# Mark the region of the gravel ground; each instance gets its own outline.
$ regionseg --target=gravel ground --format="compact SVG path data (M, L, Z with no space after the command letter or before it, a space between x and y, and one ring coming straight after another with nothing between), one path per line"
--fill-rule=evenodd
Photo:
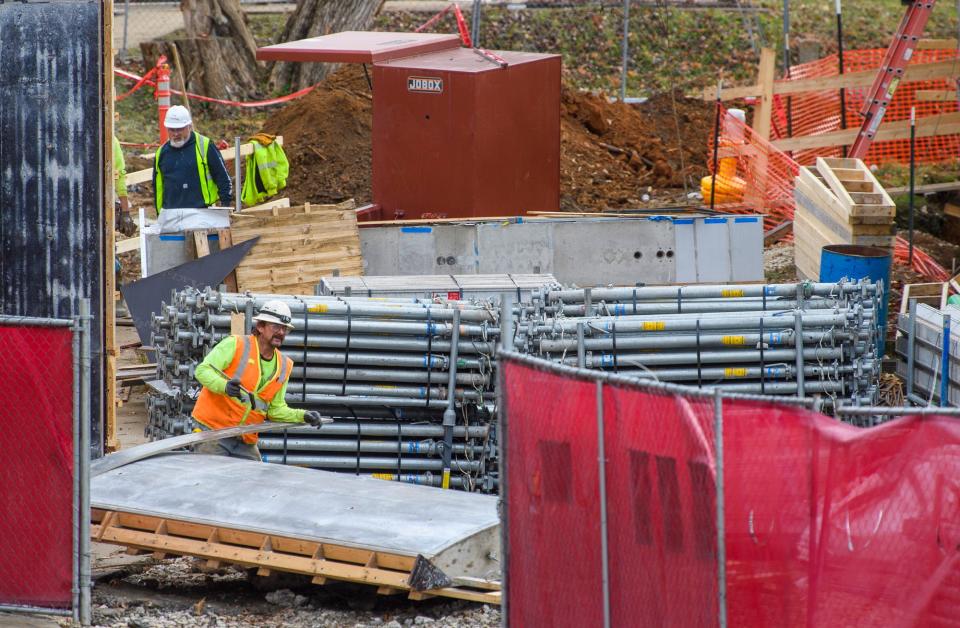
M250 576L245 569L230 567L209 570L201 562L189 557L140 563L99 580L94 587L93 625L114 628L162 628L204 626L222 628L247 627L295 627L334 626L396 628L425 625L463 627L494 627L500 625L500 612L498 607L454 600L436 599L412 602L401 596L378 596L373 587L335 582L322 587L309 584L308 579L285 575L281 579Z
M764 249L764 269L767 282L772 283L787 283L797 281L794 254L794 249L792 243L778 244Z

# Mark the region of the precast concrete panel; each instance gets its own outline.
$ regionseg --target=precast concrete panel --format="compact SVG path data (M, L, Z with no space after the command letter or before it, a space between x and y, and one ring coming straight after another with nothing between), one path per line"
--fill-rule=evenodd
M555 223L527 222L512 224L490 222L478 224L476 228L479 253L479 272L492 274L507 273L513 274L520 273L540 274L553 272L555 250L553 242Z
M764 272L763 247L749 245L756 242L763 242L763 223L760 216L742 216L733 218L729 226L731 266L731 280L735 282L764 280Z
M731 262L730 241L728 223L729 219L725 217L708 217L695 223L697 263L697 281L703 283L719 283L731 280Z
M671 219L661 220L626 220L616 225L605 220L557 222L554 229L554 275L563 282L584 286L603 285L632 285L638 282L655 284L675 282L675 246L674 229Z

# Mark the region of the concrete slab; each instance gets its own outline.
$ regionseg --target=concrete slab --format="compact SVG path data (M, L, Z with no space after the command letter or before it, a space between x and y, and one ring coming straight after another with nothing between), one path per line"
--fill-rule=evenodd
M223 457L192 454L169 454L135 462L91 479L92 507L147 515L412 556L422 555L433 561L451 577L498 578L499 526L496 497L392 482L288 466L265 464Z

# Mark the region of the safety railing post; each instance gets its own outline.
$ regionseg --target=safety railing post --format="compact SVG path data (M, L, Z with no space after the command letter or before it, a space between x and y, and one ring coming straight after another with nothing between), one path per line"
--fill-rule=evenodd
M598 486L600 519L603 610L603 628L609 628L611 624L608 544L607 507L605 439L603 389L603 381L596 381L596 397L598 460Z
M726 561L725 532L725 501L723 431L723 413L722 406L723 398L720 390L715 389L713 395L715 442L716 503L717 564L718 574L718 627L727 628Z

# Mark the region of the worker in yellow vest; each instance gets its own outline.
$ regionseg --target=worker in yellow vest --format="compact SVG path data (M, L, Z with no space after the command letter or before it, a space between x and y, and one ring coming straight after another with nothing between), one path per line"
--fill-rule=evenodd
M193 411L194 431L231 427L260 423L267 419L280 422L305 423L316 426L328 421L316 411L290 408L285 401L286 389L293 366L292 360L282 355L279 349L288 331L293 328L290 307L282 301L272 300L265 303L254 318L256 325L250 336L230 336L220 341L196 369L195 376L203 387ZM259 461L261 457L257 445L257 433L198 444L194 448L195 452L244 458Z
M169 109L164 120L169 139L156 151L153 172L155 204L158 214L165 208L205 208L215 204L218 198L221 206L230 206L233 198L233 185L220 152L209 138L194 131L190 113L184 106L176 105Z

